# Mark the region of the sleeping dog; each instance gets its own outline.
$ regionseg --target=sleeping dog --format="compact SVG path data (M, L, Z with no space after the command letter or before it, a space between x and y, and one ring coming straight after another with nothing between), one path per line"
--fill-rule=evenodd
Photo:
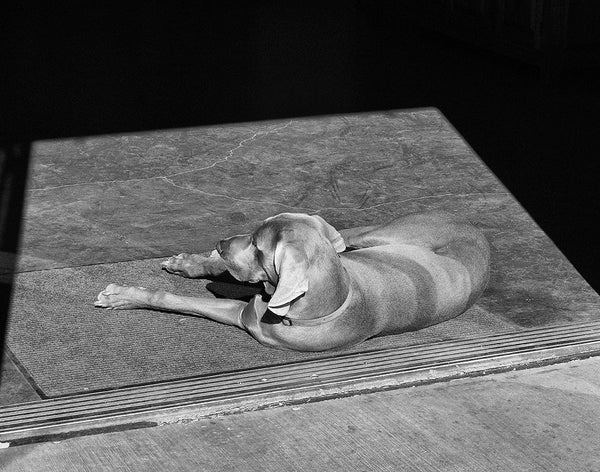
M401 217L383 225L354 228L338 231L318 215L284 213L267 219L251 234L238 235L219 241L211 256L181 254L164 261L161 266L170 273L191 278L217 276L227 271L241 282L264 283L264 294L257 295L248 303L239 300L185 297L165 292L111 284L97 296L96 306L112 309L146 308L201 316L244 329L262 344L277 348L304 351L320 351L352 345L372 337L420 329L456 317L472 305L485 289L489 275L490 246L481 232L471 225L443 212L429 212Z

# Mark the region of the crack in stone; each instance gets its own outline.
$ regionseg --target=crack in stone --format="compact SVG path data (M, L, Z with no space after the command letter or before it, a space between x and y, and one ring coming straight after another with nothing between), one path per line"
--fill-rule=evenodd
M108 181L85 182L48 187L28 189L29 192L37 192L89 185L103 185L117 183L127 183L142 182L157 179L162 179L170 184L180 188L185 188L176 185L168 178L209 169L214 167L218 164L228 161L232 157L235 151L243 147L245 143L255 140L259 136L271 134L286 128L292 124L294 120L291 120L284 125L263 131L256 131L251 137L243 139L234 147L226 152L224 157L207 166L195 168L184 171L163 175L140 178L120 180L117 179Z
M368 199L369 191L364 195L358 207L330 207L314 208L290 205L281 202L266 200L257 200L238 198L225 194L218 194L209 192L192 187L179 185L171 179L175 177L213 168L217 165L231 159L236 151L242 148L247 143L253 141L258 137L274 133L286 128L293 124L293 119L284 125L266 130L254 132L251 136L242 140L234 147L228 150L223 158L217 160L209 165L169 174L149 177L145 178L78 183L38 189L30 189L29 192L52 190L85 185L103 185L117 183L126 183L141 182L155 179L159 179L176 188L190 192L218 198L223 198L242 203L278 206L288 209L306 211L316 213L341 210L352 211L369 211L384 206L394 204L401 204L421 200L448 197L465 197L477 195L485 196L490 195L509 195L509 192L476 192L459 194L449 193L445 194L429 195L398 200L391 200L368 206L362 207Z
M217 164L228 161L229 159L233 157L233 153L237 150L243 147L245 143L251 141L255 140L258 136L263 135L271 134L286 128L292 124L294 120L290 120L289 122L282 126L264 131L260 131L256 132L250 137L240 141L238 145L228 151L223 159L218 160L207 166L199 168L195 168L188 170L170 174L160 177L163 178L168 178L186 174L209 169L215 167Z
M174 187L178 188L194 193L196 193L212 197L224 198L239 202L245 203L260 204L280 206L290 209L302 210L311 211L317 211L311 208L294 206L288 205L284 203L272 201L265 201L246 199L242 199L238 198L225 194L217 194L205 191L192 187L186 187L178 185L166 177L162 177L162 179Z

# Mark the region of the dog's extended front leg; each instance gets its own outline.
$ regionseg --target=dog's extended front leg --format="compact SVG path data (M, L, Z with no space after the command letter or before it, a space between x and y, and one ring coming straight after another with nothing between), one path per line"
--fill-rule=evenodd
M110 309L132 309L141 308L167 311L205 317L218 322L243 328L240 320L241 314L247 303L238 300L202 298L179 296L163 291L154 291L139 287L120 286L115 284L110 284L98 296L94 306Z
M208 257L200 254L190 254L184 253L171 257L162 263L161 267L170 273L188 278L198 278L210 276L217 276L227 271L227 267L217 251L213 251Z

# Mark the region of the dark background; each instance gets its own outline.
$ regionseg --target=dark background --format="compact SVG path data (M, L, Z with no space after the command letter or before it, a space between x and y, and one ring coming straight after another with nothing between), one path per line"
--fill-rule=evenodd
M219 3L219 8L196 2L192 8L148 2L141 6L106 7L46 6L13 7L0 15L0 34L2 39L0 137L4 143L29 141L37 139L320 114L437 106L598 292L600 284L597 218L599 193L595 163L598 158L599 120L598 70L582 67L562 69L560 79L548 84L541 80L539 67L493 52L477 43L454 40L427 27L427 21L404 8L409 2L347 2L322 2L318 7L306 2Z

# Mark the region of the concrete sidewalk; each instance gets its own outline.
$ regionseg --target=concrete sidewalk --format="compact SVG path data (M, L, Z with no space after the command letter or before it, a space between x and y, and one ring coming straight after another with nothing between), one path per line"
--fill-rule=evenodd
M386 471L406 470L411 471L596 471L600 469L600 357L553 366L332 400L298 406L291 406L144 429L75 438L53 443L44 443L13 447L0 451L0 470L7 472L52 471L287 471Z

